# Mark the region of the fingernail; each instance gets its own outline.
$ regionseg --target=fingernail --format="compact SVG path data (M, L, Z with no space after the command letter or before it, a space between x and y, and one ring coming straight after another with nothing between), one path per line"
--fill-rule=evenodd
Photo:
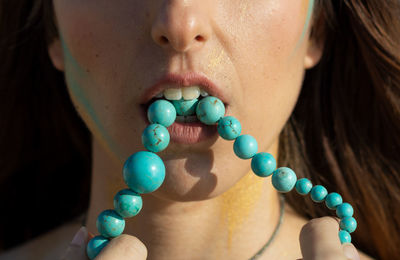
M343 251L345 256L350 259L355 260L360 260L360 258L357 250L354 246L354 245L350 243L347 243L343 245Z
M87 231L86 227L82 226L79 230L75 235L71 242L71 244L78 246L80 246L84 244L86 240L87 235Z

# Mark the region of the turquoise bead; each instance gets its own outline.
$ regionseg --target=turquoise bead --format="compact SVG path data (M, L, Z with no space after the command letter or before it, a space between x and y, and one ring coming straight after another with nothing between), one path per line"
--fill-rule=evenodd
M218 125L217 129L219 134L223 139L228 140L233 140L237 138L241 133L241 125L239 121L235 118L231 116L227 116L222 118L218 121Z
M196 114L198 119L205 124L209 125L213 125L214 124L224 116L225 112L225 107L223 103L220 99L217 98L212 96L208 96L200 100L197 106L196 110Z
M356 220L352 217L346 217L342 218L339 224L340 228L341 229L346 231L350 233L354 232L356 230L357 224Z
M241 136L237 137L235 141L233 146L234 150L234 152L239 158L244 159L249 159L253 157L257 152L258 148L258 145L256 139L250 135L239 135Z
M343 200L340 194L336 193L337 192L332 192L327 195L325 199L325 203L328 208L332 210L334 210L336 209L338 205L342 204Z
M173 104L176 110L177 115L184 116L195 115L198 102L199 102L197 98L196 99L188 100L180 99L182 100L172 100L172 104Z
M251 165L252 170L257 176L264 177L270 176L276 168L276 162L273 156L269 153L263 152L259 152L261 153L258 153L252 158Z
M173 124L176 118L176 110L173 104L166 100L157 100L150 105L147 111L147 116L150 123L155 123L163 125L164 127L168 127Z
M145 151L139 151L130 156L125 163L123 169L123 177L125 182L129 188L136 192L141 194L145 193L149 193L159 188L164 180L165 176L165 166L162 160L159 156L154 153Z
M125 218L133 217L139 213L141 209L143 204L141 196L135 192L129 189L123 189L125 190L120 190L114 197L113 203L114 205L115 211L120 215Z
M276 190L277 189L280 192L285 193L291 191L294 187L296 183L297 179L297 177L293 170L287 167L281 167L274 171L271 180L272 178L272 184Z
M341 244L346 243L351 243L351 237L350 233L344 230L340 230L339 233L339 237Z
M320 185L315 185L311 190L310 194L311 198L313 201L318 203L324 201L328 193L327 189L324 186Z
M297 180L295 187L297 192L302 195L307 195L311 190L313 186L311 181L309 179L305 178L300 178L302 179Z
M100 235L101 236L96 236L91 239L88 243L86 247L86 252L89 259L94 259L109 242L110 241L106 238Z
M96 221L96 226L97 228L99 233L103 236L107 238L110 238L118 236L122 233L125 227L125 220L114 210L104 210L104 211L100 213Z
M348 203L344 202L336 207L336 215L340 218L348 217L352 217L354 213L354 210L352 206Z
M142 136L142 142L145 148L150 151L153 152L159 152L165 149L168 145L170 141L170 136L168 131L167 128L160 124L152 124L148 126L147 126L145 130L143 131Z

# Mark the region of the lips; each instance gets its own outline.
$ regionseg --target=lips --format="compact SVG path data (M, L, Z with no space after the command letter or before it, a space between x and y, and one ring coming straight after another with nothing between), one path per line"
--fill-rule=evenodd
M194 72L190 72L183 74L169 73L160 78L155 84L146 90L141 98L140 103L143 105L148 103L152 99L159 93L168 88L180 88L187 87L195 85L200 86L204 90L210 94L208 95L214 96L220 99L224 104L228 105L227 98L221 89L214 83L203 74Z
M227 99L221 89L214 83L205 76L205 75L193 72L191 72L184 74L180 74L168 73L160 79L152 86L146 90L141 99L142 118L149 124L147 116L147 109L152 101L158 93L162 92L168 88L182 88L196 85L199 86L210 95L218 98L225 104L226 112L229 110ZM171 138L171 142L183 144L193 144L205 141L216 136L218 134L216 125L206 125L200 122L184 123L174 122L168 129Z

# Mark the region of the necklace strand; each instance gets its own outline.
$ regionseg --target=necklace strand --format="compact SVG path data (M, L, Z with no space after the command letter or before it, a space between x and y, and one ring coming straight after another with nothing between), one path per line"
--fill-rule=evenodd
M166 168L162 160L156 153L166 149L171 139L167 128L175 122L177 115L181 116L179 120L187 121L185 116L196 114L198 120L207 125L217 125L218 133L222 139L234 141L233 148L235 154L242 159L251 159L251 167L253 172L260 177L271 177L273 187L280 193L286 193L295 188L298 193L303 196L309 194L312 200L317 203L324 202L329 209L336 210L336 214L340 219L338 235L341 243L351 242L351 233L355 231L357 223L353 216L354 211L351 205L343 201L341 195L335 192L328 193L327 189L321 185L313 185L309 179L305 178L298 179L294 171L287 167L276 168L276 160L271 154L263 152L257 152L258 146L257 141L250 135L241 133L241 124L237 119L231 116L225 116L225 107L222 101L212 96L208 96L200 100L196 99L188 100L173 100L172 103L164 99L158 99L148 107L147 115L151 124L142 132L142 142L147 151L140 151L133 154L126 160L123 169L123 178L129 189L120 190L114 197L114 209L105 210L98 215L96 226L100 235L93 238L88 243L86 251L89 258L94 259L107 244L109 240L122 234L125 227L125 218L129 218L138 214L142 207L142 201L141 194L150 193L159 188L164 181ZM257 259L270 244L276 235L283 219L283 207L281 201L281 216L273 234L267 242L251 259Z

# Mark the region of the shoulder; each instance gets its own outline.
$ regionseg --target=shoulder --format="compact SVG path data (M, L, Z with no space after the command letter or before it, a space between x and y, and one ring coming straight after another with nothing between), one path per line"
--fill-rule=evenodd
M81 226L81 222L77 219L76 219L52 230L38 237L12 249L7 251L0 254L0 260L13 259L17 260L20 259L28 260L32 259L41 259L45 260L49 259L59 259L66 249L69 243L72 239L74 235Z

